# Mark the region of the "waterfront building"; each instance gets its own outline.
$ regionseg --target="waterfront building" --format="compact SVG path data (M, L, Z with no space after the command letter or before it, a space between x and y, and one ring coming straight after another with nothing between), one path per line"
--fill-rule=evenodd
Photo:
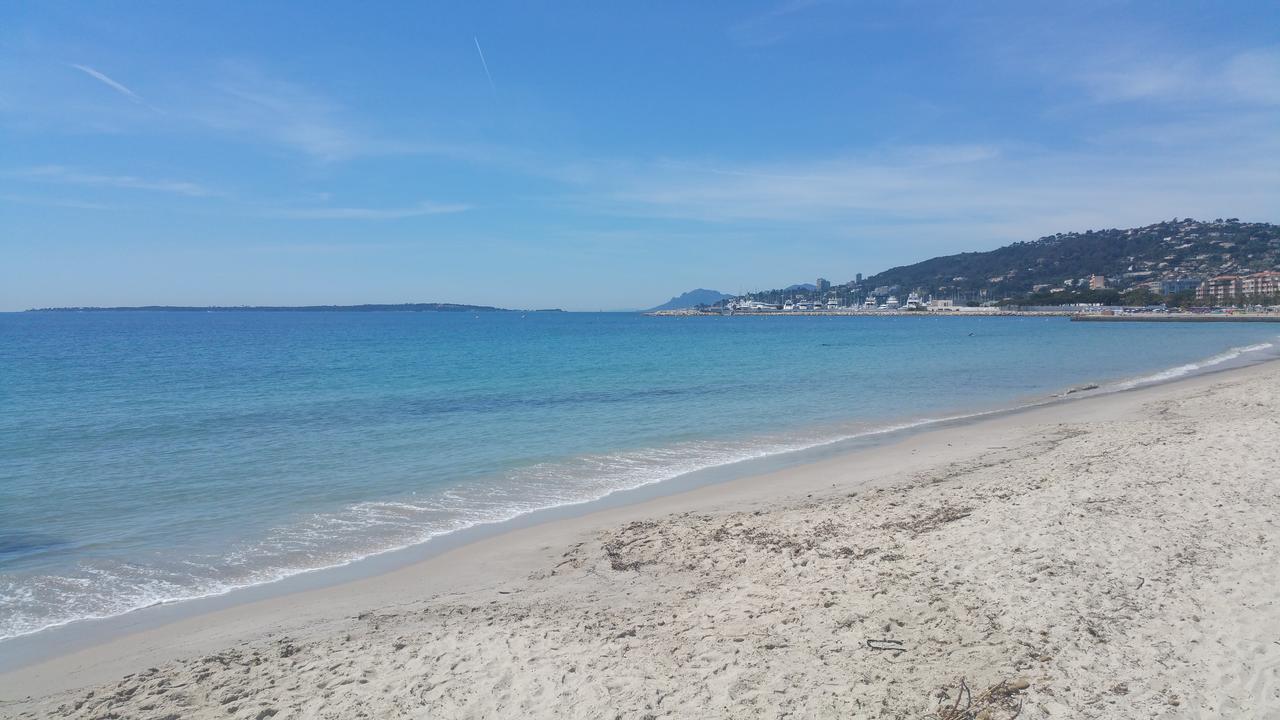
M1241 294L1246 297L1268 297L1280 295L1280 272L1274 271L1265 271L1241 277Z
M1280 296L1280 271L1264 271L1245 275L1222 275L1204 280L1197 290L1197 300L1217 304L1226 304L1249 299Z
M1187 291L1198 290L1204 279L1197 277L1184 277L1186 278L1169 279L1161 280L1153 284L1152 290L1163 295L1171 295Z
M1241 278L1237 275L1221 275L1204 280L1197 291L1197 300L1214 304L1228 303L1234 301L1241 293Z
M827 292L830 289L831 285L830 281L824 278L818 277L815 284L816 292L821 293Z
M1090 290L1096 290L1105 289L1107 285L1107 281L1105 276L1096 274L1090 276L1088 280Z

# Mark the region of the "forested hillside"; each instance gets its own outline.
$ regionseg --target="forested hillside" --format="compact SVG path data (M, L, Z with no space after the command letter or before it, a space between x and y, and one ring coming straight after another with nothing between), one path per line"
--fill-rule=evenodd
M1094 275L1107 276L1110 285L1122 289L1154 280L1209 276L1226 272L1258 271L1280 267L1280 226L1267 223L1243 223L1235 219L1208 222L1185 219L1158 223L1139 228L1062 233L985 252L974 252L938 257L915 264L893 268L866 279L863 287L894 286L943 295L987 290L988 296L999 297L1031 293L1038 285L1072 286Z

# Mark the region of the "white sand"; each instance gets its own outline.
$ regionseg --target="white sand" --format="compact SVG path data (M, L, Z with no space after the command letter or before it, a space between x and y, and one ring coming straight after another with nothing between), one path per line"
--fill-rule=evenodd
M1280 362L911 436L899 443L785 471L504 534L376 578L230 608L133 634L0 677L0 716L25 718L712 717L1067 718L1280 718Z

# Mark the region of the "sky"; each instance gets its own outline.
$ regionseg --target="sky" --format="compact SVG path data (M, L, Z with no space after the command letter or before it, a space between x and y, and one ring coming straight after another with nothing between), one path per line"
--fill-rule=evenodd
M1175 217L1280 221L1280 4L1271 2L643 2L123 2L0 3L0 311L52 306L310 304L441 302L581 310L649 307L696 286L735 293L827 278L839 282L941 254L986 249L1059 232L1137 226Z

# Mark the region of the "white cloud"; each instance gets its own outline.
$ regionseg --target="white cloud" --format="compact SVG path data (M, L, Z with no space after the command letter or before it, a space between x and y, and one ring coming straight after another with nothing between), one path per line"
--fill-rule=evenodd
M1216 58L1187 53L1178 54L1156 53L1131 54L1093 62L1076 76L1076 81L1084 87L1095 101L1104 103L1142 101L1195 103L1200 102L1226 102L1250 105L1280 105L1280 48L1257 48L1239 51L1225 58Z
M1183 62L1181 68L1177 65L1143 63L1119 67L1112 67L1084 73L1080 79L1096 100L1104 102L1115 102L1152 99L1168 99L1191 92L1193 88L1202 82L1199 78L1193 78L1193 74L1198 74L1198 69L1189 67Z
M217 95L200 103L193 111L196 120L218 130L265 138L284 144L320 160L336 160L358 154L365 141L344 122L336 104L296 84L269 78L246 64L229 64L224 70L224 78L217 83Z
M431 155L471 157L475 150L466 147L436 143L414 142L386 139L363 127L341 103L302 84L271 76L250 63L231 62L222 64L209 92L187 99L185 114L197 124L250 141L263 141L284 146L321 162L336 162L358 157L389 155Z
M87 202L71 199L40 197L34 196L5 194L0 196L0 201L16 204L44 207L51 207L88 210L112 210L115 206L99 203Z
M1280 49L1272 48L1249 51L1237 54L1227 63L1223 75L1225 80L1241 98L1247 98L1259 103L1271 105L1280 105Z
M128 175L104 175L83 172L56 165L48 165L7 172L5 176L36 181L143 190L175 194L191 197L208 197L222 194L198 184L186 181L145 179Z
M749 46L763 46L776 44L788 38L794 29L786 23L790 17L809 9L819 4L822 0L787 0L767 10L746 18L732 25L728 30L729 36L737 42Z
M399 208L329 207L281 209L266 213L272 217L308 220L389 220L432 215L457 213L467 211L471 206L460 204L442 204L423 202L412 206Z
M1280 151L1274 123L1230 124L1178 128L1177 136L1213 137L1217 142L1191 142L1172 151L1162 141L1141 141L1142 130L1090 147L1052 150L1013 144L998 147L989 144L906 148L827 159L766 164L703 163L666 161L617 174L615 180L577 198L578 206L607 214L660 220L695 221L748 229L763 235L783 234L824 240L887 238L921 243L940 238L971 241L1032 239L1044 233L1093 227L1138 225L1171 216L1233 216L1267 220L1280 215L1280 168L1272 160Z

